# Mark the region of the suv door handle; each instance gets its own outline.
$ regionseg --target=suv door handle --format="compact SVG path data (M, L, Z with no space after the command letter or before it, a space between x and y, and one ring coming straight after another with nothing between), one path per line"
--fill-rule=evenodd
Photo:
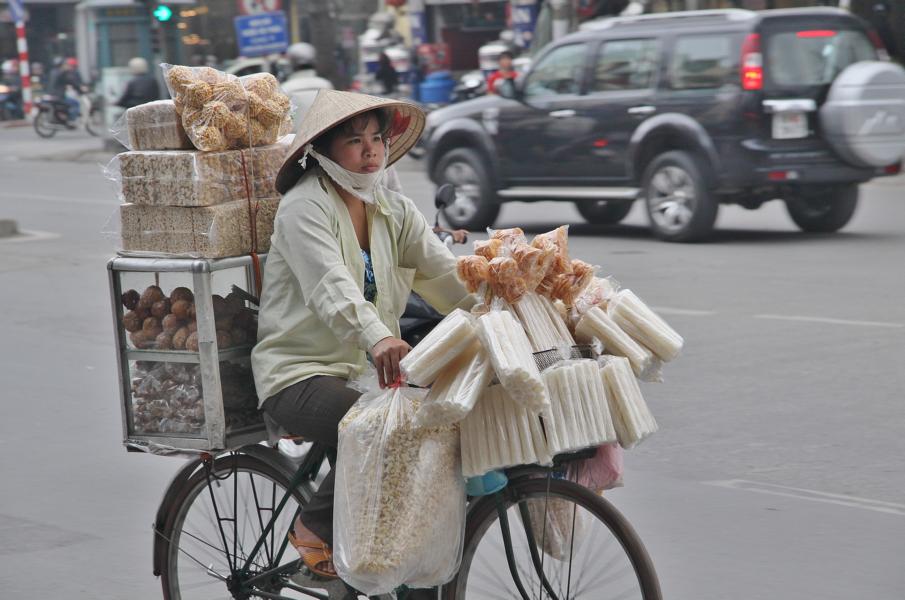
M562 110L558 110L550 112L548 116L555 118L567 118L576 116L576 111L571 109L564 109Z
M631 115L646 115L654 113L656 111L656 107L649 105L645 105L641 106L637 106L628 108L627 112Z

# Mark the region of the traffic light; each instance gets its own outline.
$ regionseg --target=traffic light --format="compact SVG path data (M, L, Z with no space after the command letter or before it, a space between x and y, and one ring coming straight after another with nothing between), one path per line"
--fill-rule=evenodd
M173 10L168 6L164 4L159 4L153 9L152 14L157 21L162 22L167 22L172 18L173 14Z

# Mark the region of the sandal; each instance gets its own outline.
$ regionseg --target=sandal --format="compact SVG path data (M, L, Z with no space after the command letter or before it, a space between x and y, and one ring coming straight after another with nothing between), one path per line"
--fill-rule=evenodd
M335 566L333 573L325 570L326 565L332 566L332 552L327 544L322 542L304 542L299 540L291 530L288 534L288 540L298 552L301 560L304 564L313 574L326 579L337 579L338 575L335 572Z

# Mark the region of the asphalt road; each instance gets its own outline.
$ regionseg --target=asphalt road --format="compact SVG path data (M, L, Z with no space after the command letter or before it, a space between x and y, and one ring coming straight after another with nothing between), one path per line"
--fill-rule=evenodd
M851 225L835 236L805 235L796 230L778 203L753 212L732 208L722 210L713 242L695 245L667 245L651 238L638 206L620 227L587 227L569 204L507 204L497 226L522 226L532 233L570 222L572 255L598 265L654 306L686 337L686 351L665 370L665 382L642 388L662 431L626 454L626 486L607 495L630 519L651 552L668 599L899 600L905 595L905 331L905 178L864 185L860 210ZM27 235L0 241L0 396L5 413L0 428L0 598L143 599L161 597L151 570L151 524L158 500L180 460L126 453L122 448L115 359L105 265L115 246L100 233L119 201L97 167L104 159L80 133L46 143L28 130L0 130L0 219L15 219ZM428 213L432 190L416 163L405 162L401 175L407 191Z

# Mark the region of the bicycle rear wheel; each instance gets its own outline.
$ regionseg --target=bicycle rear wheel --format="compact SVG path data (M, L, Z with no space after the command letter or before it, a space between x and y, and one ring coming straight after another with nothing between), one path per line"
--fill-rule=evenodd
M455 579L443 587L444 600L536 599L580 600L661 600L661 594L657 577L649 555L628 521L608 502L597 494L575 483L554 478L535 478L516 481L499 494L482 498L469 513L466 527L465 548L460 569Z
M272 531L265 537L263 533L289 486L290 480L283 471L258 458L241 454L220 456L208 467L203 467L189 479L173 505L171 516L160 534L166 541L166 560L161 575L164 597L170 600L207 600L240 597L263 597L254 595L255 590L292 598L311 597L293 589L289 577L297 571L297 554L285 541L298 509L309 499L313 490L309 480L295 489L277 516ZM255 576L276 569L275 573L247 588L248 596L243 596L236 586ZM242 566L254 550L249 569L242 572ZM253 548L263 536L263 542L256 552Z

